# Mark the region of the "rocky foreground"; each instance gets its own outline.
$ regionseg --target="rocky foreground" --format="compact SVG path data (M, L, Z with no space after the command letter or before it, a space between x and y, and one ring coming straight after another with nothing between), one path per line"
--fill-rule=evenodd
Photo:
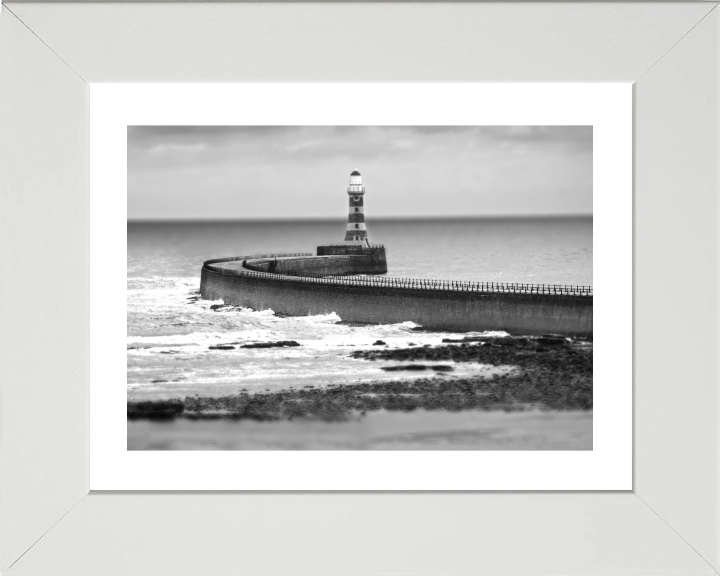
M386 370L406 370L429 371L428 377L413 380L335 385L319 388L309 387L271 392L243 393L218 398L194 396L176 400L127 402L127 419L170 419L178 417L192 419L219 418L263 420L306 418L334 421L343 420L377 410L401 411L430 410L460 411L465 410L485 410L522 411L531 409L550 410L592 410L593 349L591 340L573 340L559 336L549 335L540 337L469 337L459 340L444 340L441 346L391 349L375 345L372 349L355 351L349 356L361 360L399 362L382 367ZM451 376L453 367L452 363L466 362L516 367L508 373L489 377L455 378Z

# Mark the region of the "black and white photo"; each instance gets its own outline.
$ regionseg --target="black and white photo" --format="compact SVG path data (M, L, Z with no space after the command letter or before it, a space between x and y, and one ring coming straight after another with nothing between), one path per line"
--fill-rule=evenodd
M593 422L593 126L526 126L128 126L128 178L127 376L128 450L592 450Z

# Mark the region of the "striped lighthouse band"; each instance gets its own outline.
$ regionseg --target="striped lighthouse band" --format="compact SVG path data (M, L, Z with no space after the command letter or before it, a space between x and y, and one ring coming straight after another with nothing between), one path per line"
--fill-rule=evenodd
M348 228L346 232L345 238L345 242L359 242L366 243L368 238L366 229L362 229Z
M351 213L348 216L348 222L346 228L345 242L365 241L367 237L367 231L363 213Z

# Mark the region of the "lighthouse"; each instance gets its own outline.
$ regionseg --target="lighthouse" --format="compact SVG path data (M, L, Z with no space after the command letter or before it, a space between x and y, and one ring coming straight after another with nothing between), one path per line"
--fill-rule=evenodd
M362 183L362 176L358 170L353 170L350 176L350 182L347 191L349 198L349 209L347 226L345 238L345 242L357 244L369 245L364 215L364 206L363 197L365 193L365 188Z
M331 257L336 258L332 264L338 271L331 273L335 275L368 274L387 274L387 265L385 247L380 244L370 245L367 234L364 214L363 197L365 193L361 173L357 170L353 170L350 176L350 181L347 189L349 210L345 237L342 243L322 245L317 247L317 256Z

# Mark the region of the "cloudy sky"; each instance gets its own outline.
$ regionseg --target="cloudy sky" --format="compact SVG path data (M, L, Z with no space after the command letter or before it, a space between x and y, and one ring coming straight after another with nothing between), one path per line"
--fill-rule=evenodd
M335 218L345 213L349 174L354 168L361 171L366 189L365 203L367 217L406 217L592 214L592 127L174 127L128 126L128 219L240 219Z

